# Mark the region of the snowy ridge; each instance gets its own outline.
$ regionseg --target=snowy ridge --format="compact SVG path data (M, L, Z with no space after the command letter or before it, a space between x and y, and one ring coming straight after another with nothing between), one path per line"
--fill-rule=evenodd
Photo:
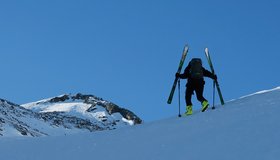
M47 134L40 131L36 128L32 127L31 123L35 123L40 124L40 122L38 119L39 115L18 105L12 103L8 101L1 99L0 100L0 136L7 136L11 137L20 135L35 136L40 136L45 135Z
M63 135L89 131L91 132L105 130L110 130L129 125L139 124L143 121L131 111L119 107L113 103L91 95L75 94L77 95L65 95L67 94L26 104L20 106L12 103L5 100L1 100L0 105L0 136L32 136L34 137L50 135Z
M264 90L251 94L241 97L240 99L252 96L259 94L263 94L263 93L275 91L280 90L280 87L277 87L272 89L266 90Z

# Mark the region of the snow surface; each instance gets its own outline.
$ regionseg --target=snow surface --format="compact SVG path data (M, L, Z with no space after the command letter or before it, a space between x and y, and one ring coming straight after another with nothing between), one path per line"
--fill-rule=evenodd
M168 119L110 131L103 131L91 133L84 133L62 136L54 136L35 138L17 137L12 138L8 137L0 138L0 160L58 160L65 159L69 160L88 159L94 159L115 160L117 159L128 160L203 160L207 159L224 160L280 160L280 122L280 87L271 90L263 91L226 103L224 106L217 106L217 109L208 111L203 113L197 111L194 115L180 118L176 117L172 117Z

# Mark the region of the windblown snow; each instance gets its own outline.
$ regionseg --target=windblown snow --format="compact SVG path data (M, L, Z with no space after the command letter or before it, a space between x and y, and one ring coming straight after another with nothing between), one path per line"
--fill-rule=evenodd
M197 112L191 116L179 118L173 117L159 121L144 124L120 129L93 133L88 132L62 136L48 136L36 138L28 138L24 137L18 138L0 138L0 159L11 160L54 160L65 159L69 160L86 159L100 159L113 160L117 159L128 160L203 160L207 159L224 160L276 160L280 159L280 122L280 86L274 89L263 91L228 102L223 106L217 106L217 109L204 112ZM45 107L41 111L52 110L52 107ZM67 110L71 110L70 106Z

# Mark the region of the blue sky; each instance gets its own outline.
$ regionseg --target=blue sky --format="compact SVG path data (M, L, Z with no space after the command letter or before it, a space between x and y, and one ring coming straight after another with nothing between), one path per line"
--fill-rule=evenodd
M235 0L230 1L214 0L210 1L204 0L195 1L175 0L170 1L166 0L117 0L85 0L81 1L67 0L59 0L41 1L31 0L21 1L13 0L9 1L0 1L0 44L1 64L0 97L19 104L38 100L59 95L65 93L75 93L80 92L95 95L111 101L134 112L146 121L152 121L178 115L178 98L177 91L171 106L166 103L185 43L190 44L190 50L185 64L193 57L201 57L205 66L209 70L204 53L204 47L209 48L225 101L231 100L261 90L273 88L280 85L278 72L280 55L278 50L280 41L280 2L276 0L261 0L253 1ZM206 78L205 96L212 104L212 81ZM184 99L185 81L182 81L181 89L182 110L184 110ZM193 101L196 107L201 107L194 96Z

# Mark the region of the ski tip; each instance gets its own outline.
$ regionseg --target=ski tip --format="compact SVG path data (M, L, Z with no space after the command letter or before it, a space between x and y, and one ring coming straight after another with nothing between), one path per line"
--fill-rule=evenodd
M186 50L190 49L189 48L188 44L185 44L184 49Z
M207 53L209 52L209 51L207 47L205 49L206 54Z

